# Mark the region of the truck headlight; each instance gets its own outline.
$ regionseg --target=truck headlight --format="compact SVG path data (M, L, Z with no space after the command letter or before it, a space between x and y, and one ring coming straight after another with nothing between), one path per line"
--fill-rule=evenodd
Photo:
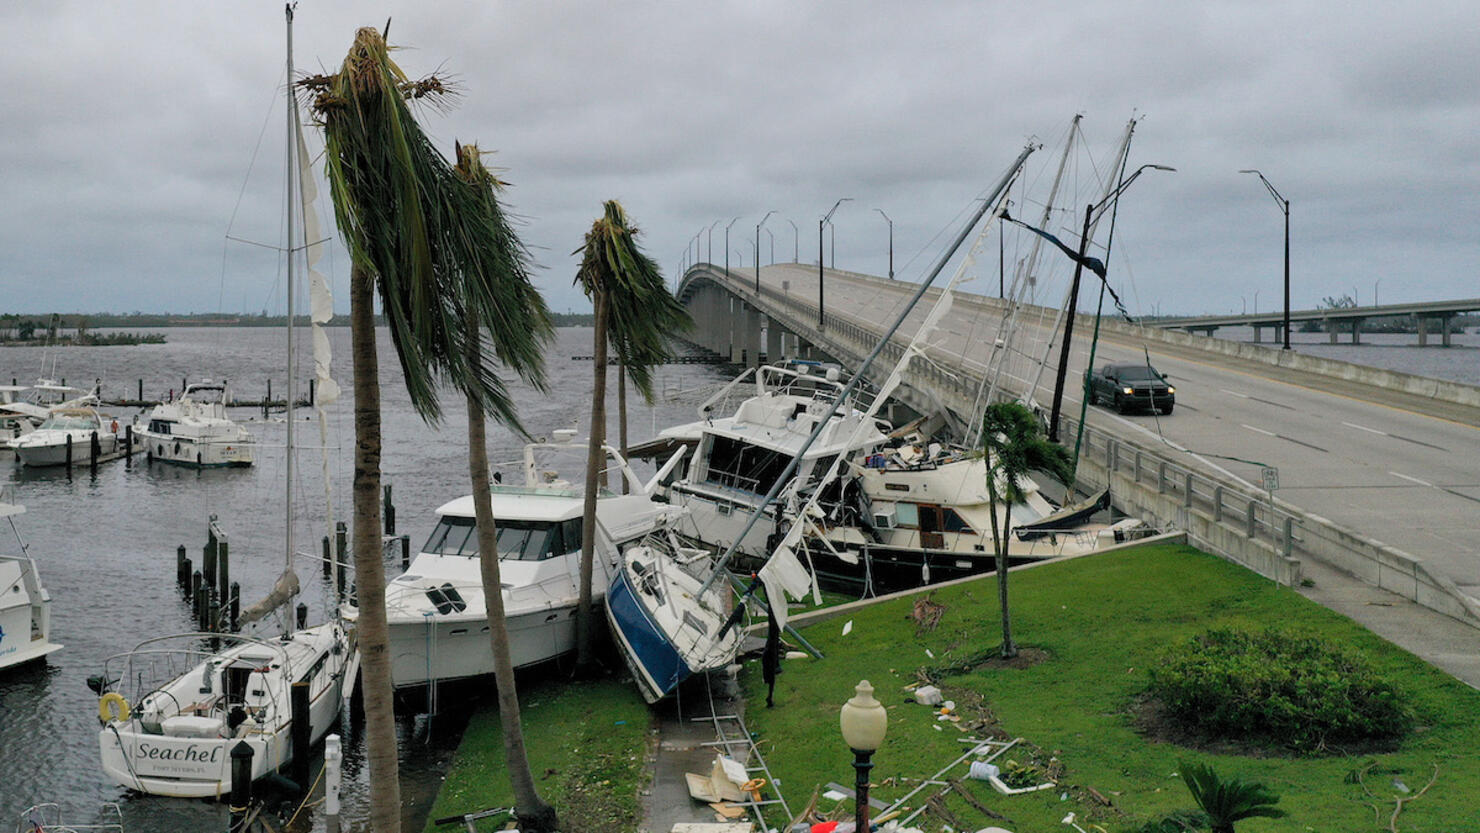
M1175 387L1169 386L1167 390L1168 394L1175 394L1176 390Z
M1134 391L1132 387L1122 387L1122 392L1127 395L1131 395Z

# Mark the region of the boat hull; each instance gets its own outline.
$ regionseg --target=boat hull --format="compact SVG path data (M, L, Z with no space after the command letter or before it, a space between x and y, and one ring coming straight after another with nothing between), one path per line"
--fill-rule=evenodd
M495 670L489 626L485 617L462 619L427 617L420 621L392 620L389 625L393 686L399 688L425 685L430 681L443 682L494 674ZM506 617L513 667L520 668L555 659L575 650L575 619L578 600L572 598L569 603Z
M61 466L67 464L67 446L65 442L42 444L24 443L14 449L22 464L31 467L44 467ZM71 449L72 453L71 457L73 465L85 464L89 461L90 451L90 437L74 437ZM116 435L102 433L99 437L99 454L104 455L112 454L116 447Z
M607 620L646 703L656 703L672 691L693 672L641 601L627 569L618 572L607 592Z
M253 464L252 444L239 442L198 441L188 437L178 436L156 435L145 431L139 431L139 440L148 460L191 468L248 467Z

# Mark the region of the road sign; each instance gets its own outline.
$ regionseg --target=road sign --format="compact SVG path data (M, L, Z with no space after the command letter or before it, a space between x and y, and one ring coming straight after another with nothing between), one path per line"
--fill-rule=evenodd
M1271 492L1279 489L1279 480L1278 469L1275 467L1266 467L1261 468L1262 480L1264 490Z

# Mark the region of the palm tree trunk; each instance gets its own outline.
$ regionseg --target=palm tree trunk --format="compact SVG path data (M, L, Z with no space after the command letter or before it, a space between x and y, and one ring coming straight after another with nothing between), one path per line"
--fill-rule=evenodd
M622 361L619 365L618 387L619 421L619 446L621 455L624 460L628 459L628 430L626 384L626 363ZM630 484L625 476L621 476L622 494L630 494Z
M593 364L595 369L588 455L585 483L579 604L577 619L577 668L588 672L595 663L593 595L593 582L596 528L596 508L599 479L604 459L603 448L606 420L605 407L607 360L607 338L608 292L599 286L593 294L594 308L594 329Z
M480 557L480 573L488 619L506 764L521 829L541 833L558 829L555 810L540 798L531 772L522 731L521 717L502 591L495 522L492 514L484 411L478 400L471 396L467 398L469 465Z
M351 277L351 345L353 360L354 420L356 440L352 486L354 520L353 545L358 613L358 640L362 663L362 696L366 719L367 756L369 765L371 829L379 833L400 833L401 807L385 595L385 579L381 553L380 483L381 447L380 397L373 306L373 277L362 267L354 266Z
M1011 636L1011 620L1008 599L1008 573L1007 540L1008 529L999 529L998 512L999 503L995 486L996 473L989 470L988 482L989 510L996 563L996 572L1003 637L1000 655L1004 658L1011 658L1017 656L1017 650ZM1010 506L1008 512L1008 522L1006 526L1010 527Z

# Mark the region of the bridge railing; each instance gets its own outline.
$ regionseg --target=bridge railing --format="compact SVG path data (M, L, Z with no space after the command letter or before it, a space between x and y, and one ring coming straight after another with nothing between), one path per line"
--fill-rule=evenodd
M1159 528L1185 530L1194 545L1223 556L1285 585L1302 582L1301 559L1316 560L1373 585L1472 625L1480 625L1480 605L1451 580L1429 570L1422 560L1324 518L1260 493L1227 477L1213 474L1178 461L1172 453L1109 434L1093 426L1085 426L1078 471L1081 482L1096 487L1109 485L1118 508ZM1076 420L1065 419L1065 437L1078 430Z

